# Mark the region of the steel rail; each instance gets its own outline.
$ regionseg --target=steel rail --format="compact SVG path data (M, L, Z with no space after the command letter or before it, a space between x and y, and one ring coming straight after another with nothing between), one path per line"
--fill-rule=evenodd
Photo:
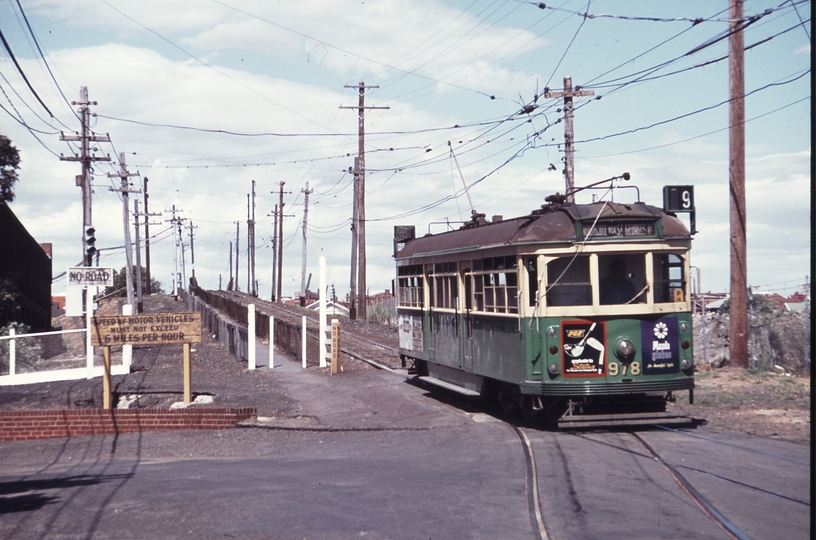
M669 464L641 437L636 433L630 434L651 454L654 459L660 463L687 494L703 511L710 518L716 523L721 526L730 537L739 540L750 540L750 537L726 518L703 496L694 488L682 474Z

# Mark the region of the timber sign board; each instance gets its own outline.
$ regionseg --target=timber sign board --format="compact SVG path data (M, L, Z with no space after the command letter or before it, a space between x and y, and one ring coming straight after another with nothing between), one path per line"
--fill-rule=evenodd
M145 345L180 344L196 343L201 341L201 313L156 313L125 316L92 316L92 333L91 337L93 346Z

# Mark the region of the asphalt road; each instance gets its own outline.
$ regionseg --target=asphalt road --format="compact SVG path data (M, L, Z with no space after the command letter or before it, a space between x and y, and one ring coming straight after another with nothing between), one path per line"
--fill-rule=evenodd
M448 403L390 373L375 370L331 375L275 356L280 366L262 376L275 377L293 405L283 417L261 417L256 424L228 431L153 433L0 443L0 538L281 538L285 539L384 538L542 538L531 508L530 477L521 438L512 426L489 415ZM537 472L539 506L547 538L729 538L728 534L701 509L643 443L651 448L748 538L808 538L810 534L809 447L718 432L704 428L683 431L601 432L570 434L523 427L530 440Z

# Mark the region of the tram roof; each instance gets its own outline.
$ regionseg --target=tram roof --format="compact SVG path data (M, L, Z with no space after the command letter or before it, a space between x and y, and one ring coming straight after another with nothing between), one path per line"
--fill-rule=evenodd
M640 202L634 203L617 203L608 201L581 205L571 204L547 204L525 216L488 222L481 216L469 221L461 229L435 234L430 234L407 241L404 248L396 255L397 260L440 253L450 253L515 245L549 243L570 243L584 240L578 237L578 223L591 227L596 220L600 224L653 224L662 223L662 227L655 227L655 234L646 238L689 239L690 235L684 224L676 217L657 207ZM617 237L617 241L628 242L630 237ZM662 228L662 234L657 235Z

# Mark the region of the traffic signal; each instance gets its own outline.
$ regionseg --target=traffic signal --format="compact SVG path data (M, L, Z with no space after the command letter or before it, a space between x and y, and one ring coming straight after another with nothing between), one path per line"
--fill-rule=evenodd
M97 251L95 247L95 230L93 227L89 227L86 231L85 238L86 256L87 260L86 265L88 266L92 266L92 260L93 254Z

